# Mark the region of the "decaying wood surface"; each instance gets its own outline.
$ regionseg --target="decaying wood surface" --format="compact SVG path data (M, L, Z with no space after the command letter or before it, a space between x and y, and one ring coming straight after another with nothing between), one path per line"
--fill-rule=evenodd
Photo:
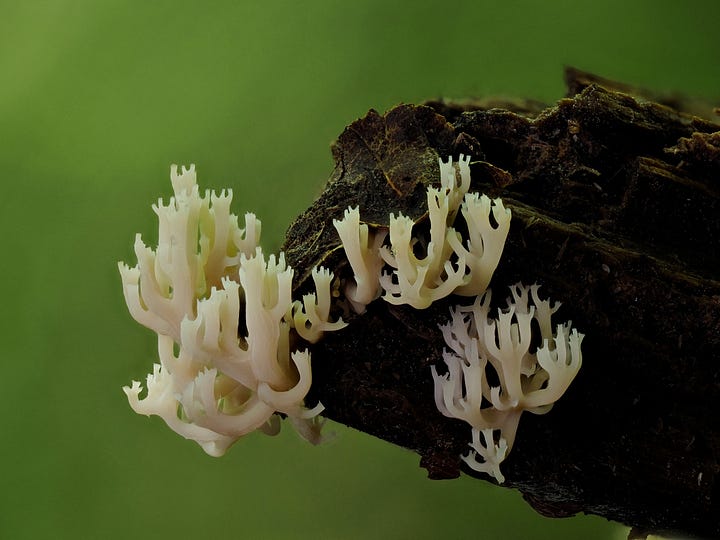
M471 154L472 190L501 198L514 215L503 256L491 284L496 302L508 295L508 285L541 283L541 293L563 303L557 320L570 319L583 334L583 367L568 391L548 415L523 415L514 449L503 464L506 486L519 489L534 508L548 516L566 516L581 512L596 514L635 527L636 531L676 532L703 537L720 537L720 129L708 107L704 118L687 113L682 98L659 98L573 70L567 71L569 95L550 108L534 102L504 101L430 102L422 106L401 105L382 115L372 111L345 129L332 148L336 165L323 194L288 230L284 250L305 289L312 266L323 263L342 277L350 277L332 222L349 206L359 205L362 220L374 227L387 226L389 212L404 212L424 224L425 188L438 180L437 158ZM312 349L314 383L308 402L322 401L327 417L417 452L431 478L452 478L469 471L458 457L466 452L471 430L465 423L442 416L435 407L430 366L440 362L444 343L437 325L448 320L449 306L472 301L452 296L422 311L377 300L343 331L330 333ZM692 113L704 112L693 103Z

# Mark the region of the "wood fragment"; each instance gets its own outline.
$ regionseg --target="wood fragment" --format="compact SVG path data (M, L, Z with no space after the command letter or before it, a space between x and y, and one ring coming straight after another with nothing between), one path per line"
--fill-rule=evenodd
M362 219L375 228L388 225L388 214L402 212L423 223L426 186L437 181L437 158L472 154L473 190L501 197L514 214L508 241L491 286L500 299L515 282L539 283L543 294L563 303L560 315L585 333L583 369L566 394L546 416L523 415L513 453L503 465L508 486L519 489L531 505L544 515L565 516L581 512L596 514L647 531L720 538L720 125L684 111L678 99L658 103L628 87L570 69L566 75L570 95L544 110L536 104L504 102L505 110L479 100L398 106L382 116L373 111L344 130L333 147L336 166L323 194L288 230L284 250L305 289L312 266L325 263L340 277L350 276L332 222L349 206L360 205ZM439 362L444 343L437 326L448 318L448 307L468 299L448 298L422 311L377 301L343 331L330 334L312 349L314 382L310 398L325 404L327 417L417 452L430 478L452 478L469 471L459 460L470 438L467 425L442 416L435 408L429 366Z

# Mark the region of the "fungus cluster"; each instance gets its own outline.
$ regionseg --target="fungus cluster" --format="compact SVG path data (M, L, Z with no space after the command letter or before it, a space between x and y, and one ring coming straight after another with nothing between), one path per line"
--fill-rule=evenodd
M430 225L429 238L421 238L413 235L414 221L408 216L389 214L389 245L383 245L387 231L369 233L367 225L360 224L358 208L346 210L344 219L333 221L354 274L354 282L347 285L345 293L357 312L362 313L366 304L382 294L383 299L393 304L407 304L417 309L427 308L435 301L452 294L474 296L484 292L499 261L509 228L511 212L503 206L501 199L490 200L487 196L468 192L470 185L470 157L461 155L455 167L450 157L446 163L439 159L441 187L427 189L428 214ZM467 237L463 238L454 225L459 209L466 224ZM424 248L422 255L417 255L418 244ZM382 270L385 265L390 267L389 273Z
M123 390L137 413L160 416L176 432L199 443L208 454L219 456L242 435L258 429L273 435L279 430L279 413L288 417L299 432L313 443L319 441L321 403L308 409L304 402L312 381L309 344L316 343L324 332L338 330L347 325L342 320L330 321L332 272L323 268L312 269L315 291L296 301L291 297L293 272L282 255L265 257L259 244L261 223L252 213L245 214L245 227L240 229L237 217L230 213L231 191L199 193L194 166L178 173L176 165L170 169L174 195L166 205L160 200L153 208L159 219L159 239L156 251L146 246L137 234L135 244L138 266L119 265L126 302L134 319L157 333L159 360L147 380L147 396L140 398L143 387L137 380ZM471 425L471 452L462 459L472 468L504 482L499 466L513 446L522 411L543 415L565 391L580 367L582 335L565 322L553 328L551 318L560 306L538 298L538 286L513 285L507 307L491 319L489 282L499 262L510 226L511 213L500 200L470 192L470 158L461 155L457 163L439 160L440 188L427 188L428 231L403 214L389 216L389 227L372 230L360 220L360 208L348 208L334 224L354 276L344 282L343 292L349 306L359 315L377 298L422 309L451 294L476 297L471 305L452 308L450 322L440 328L448 348L443 355L447 371L442 375L432 366L436 406L443 415L462 420Z
M546 413L572 382L581 364L581 335L567 323L559 324L553 333L551 316L560 307L538 297L538 286L513 285L506 309L500 310L496 319L489 318L491 293L487 286L500 260L510 225L511 213L500 200L470 192L470 158L462 155L457 163L439 160L441 188L428 187L427 194L429 233L413 235L414 220L402 215L389 215L389 245L385 243L387 232L372 232L361 222L358 208L346 210L344 218L334 222L354 274L354 280L346 285L345 293L355 310L362 314L366 304L380 296L391 304L407 304L417 309L427 308L435 301L452 294L476 297L472 306L455 306L451 313L451 322L440 327L449 350L443 356L448 372L442 375L432 366L436 407L445 416L466 421L472 428L471 452L462 458L472 469L489 474L501 483L505 480L498 467L511 450L522 412L526 410L536 414ZM466 224L461 228L456 225L458 212Z
M487 473L501 483L505 480L498 467L513 446L521 415L525 410L535 414L545 414L563 394L576 375L582 362L581 345L583 337L569 322L557 324L553 332L551 317L560 306L539 298L537 284L529 287L518 284L510 287L511 294L505 309L499 309L497 318L490 318L490 289L468 306L457 306L451 310L451 321L440 327L449 350L442 353L448 372L440 377L435 367L431 367L435 386L436 407L446 416L463 420L472 426L471 452L461 458L474 470Z
M143 387L138 380L123 389L136 413L159 416L177 433L198 443L209 455L220 456L242 435L258 429L273 435L279 430L278 412L288 416L300 433L313 442L319 439L321 403L308 410L303 403L311 384L310 352L299 347L300 341L316 342L324 331L336 330L346 325L341 320L330 322L330 285L334 275L326 269L314 269L312 275L316 292L295 301L291 298L293 271L285 262L283 254L266 259L259 245L261 223L252 213L245 214L245 228L239 228L237 217L229 212L233 191L199 193L194 166L179 172L174 164L170 170L174 195L166 205L160 200L153 208L159 219L159 239L156 251L146 246L138 234L134 245L138 263L135 267L119 264L126 304L136 321L157 333L159 361L147 378L147 396L140 398ZM240 321L245 331L239 336Z

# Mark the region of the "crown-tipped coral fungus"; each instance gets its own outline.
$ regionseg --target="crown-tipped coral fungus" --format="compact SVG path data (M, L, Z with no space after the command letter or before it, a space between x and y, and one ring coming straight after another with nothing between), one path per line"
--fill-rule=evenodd
M256 429L275 434L279 428L277 412L288 416L299 432L312 441L318 441L320 424L316 417L323 405L305 409L304 400L311 384L310 352L296 348L302 340L316 342L323 332L343 328L343 321L330 322L330 285L334 275L324 268L312 270L316 292L308 294L299 302L291 298L293 272L282 255L266 258L259 246L260 222L253 214L246 214L244 230L239 228L236 217L229 212L233 191L200 195L193 166L178 173L175 165L170 169L174 195L166 206L160 201L153 207L160 221L158 249L147 248L138 235L134 246L139 261L135 268L119 263L126 301L132 317L158 334L159 362L147 378L147 395L141 399L142 385L136 381L124 389L135 412L160 416L177 433L200 444L210 455L221 455L241 436ZM246 331L238 335L238 322L242 320Z
M199 194L194 167L178 172L174 165L170 174L175 194L166 206L160 201L153 207L161 222L157 250L146 247L138 235L135 246L139 264L134 268L119 264L127 304L135 320L157 332L160 361L147 378L147 397L139 398L143 386L137 381L124 389L135 412L161 416L174 431L199 443L210 455L221 455L240 436L258 429L274 434L279 429L277 413L285 414L308 440L319 440L321 403L308 410L303 403L311 385L310 351L299 349L300 342L316 343L324 332L344 328L342 319L330 322L332 271L315 267L311 273L315 291L297 300L292 299L293 269L287 265L283 254L266 259L259 245L260 221L247 213L243 230L229 210L233 192ZM472 426L471 454L463 457L470 467L504 481L499 467L512 447L521 412L545 413L564 392L580 368L582 335L567 324L559 324L553 334L550 317L558 308L537 296L537 287L512 286L508 307L489 319L490 279L499 262L512 216L500 200L470 192L470 158L461 156L457 163L439 160L440 188L427 187L429 232L423 233L408 216L389 214L389 232L371 231L360 219L360 208L348 208L334 225L354 274L343 286L347 302L360 315L380 294L386 302L422 309L451 294L477 297L473 305L452 309L452 321L440 329L450 350L443 355L448 373L441 375L432 367L437 408L446 416L464 420ZM540 345L531 348L533 320L540 330ZM461 213L465 226L455 228L457 215Z
M442 355L448 370L442 377L432 366L437 408L446 416L465 420L473 429L472 453L464 459L472 469L490 474L500 482L504 480L499 470L499 465L513 446L520 417L524 410L538 415L546 413L563 394L577 374L582 362L581 344L583 337L569 322L556 325L553 334L551 316L560 307L538 297L538 285L527 287L517 284L510 288L512 297L508 301L507 308L499 310L497 319L490 319L490 291L478 297L472 305L456 307L451 313L451 321L441 328L448 350ZM540 329L539 345L533 346L533 322ZM495 445L494 430L499 430L499 444ZM476 456L483 457L483 462L477 461Z

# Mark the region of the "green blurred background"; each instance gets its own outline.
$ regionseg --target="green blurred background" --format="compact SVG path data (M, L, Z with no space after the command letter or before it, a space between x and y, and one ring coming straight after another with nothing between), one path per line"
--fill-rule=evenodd
M344 126L368 111L440 96L515 95L551 101L563 95L562 66L567 64L659 90L678 90L703 97L720 95L718 2L637 1L487 2L329 2L0 1L0 161L3 193L0 197L2 373L0 377L0 538L161 538L620 538L625 530L594 516L552 521L536 515L515 492L465 478L446 482L428 481L414 454L334 424L335 441L315 449L302 441L286 426L279 438L251 435L218 460L205 455L198 446L175 435L160 421L132 414L120 386L145 376L156 356L154 335L131 320L122 299L117 260L134 263L132 240L138 230L154 243L157 230L151 203L170 194L169 164L195 162L202 187L235 188L235 213L253 210L263 219L264 246L275 250L289 221L312 201L333 167L328 147Z

